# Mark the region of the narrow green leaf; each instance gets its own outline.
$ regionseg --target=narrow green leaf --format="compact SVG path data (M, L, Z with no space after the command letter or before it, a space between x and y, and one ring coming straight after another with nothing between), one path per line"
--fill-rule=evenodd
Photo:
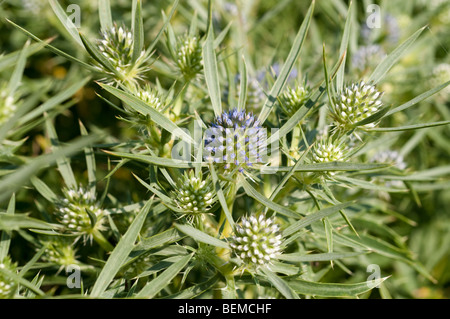
M297 253L283 254L277 257L280 261L281 260L292 262L309 262L330 261L340 259L353 257L369 253L366 251L360 251L358 252L341 252L325 253L309 254Z
M382 132L389 132L404 131L420 129L438 126L446 125L450 124L450 121L438 121L440 122L425 123L409 125L396 127L383 127L367 129L367 131Z
M80 65L92 72L98 72L98 69L93 66L86 63L60 50L37 37L33 34L21 27L16 24L8 19L6 19L7 22L11 24L29 37L36 41L37 41L43 45L43 46L51 51L56 54Z
M28 229L32 228L39 229L47 229L51 230L56 229L62 226L55 224L50 224L34 218L29 217L24 214L17 214L13 215L2 213L0 215L0 230L5 230L9 231L22 229L23 228Z
M57 160L62 157L70 156L77 152L85 146L100 138L98 135L92 135L84 138L77 138L69 145L62 147L50 154L42 155L30 161L25 165L21 166L19 169L0 180L0 202L7 198L18 189L22 187L28 180L32 176L38 173L41 168L51 165Z
M342 64L338 70L336 77L336 88L337 92L341 92L343 88L345 71L345 65L350 34L353 18L354 12L352 4L352 0L349 5L347 16L344 29L343 35L340 46L339 55L344 57Z
M116 69L110 62L94 44L81 33L79 33L79 35L85 48L91 57L99 63L108 71L113 74L116 78L121 79L123 78L123 75L119 72Z
M450 81L448 81L444 83L419 95L407 102L391 110L384 115L384 117L386 117L398 112L402 111L421 102L427 98L442 90L450 84Z
M0 242L0 261L2 261L8 254L9 249L11 241L11 232L6 230L1 231ZM15 194L13 194L9 202L6 214L10 215L14 215L15 211Z
M219 239L213 237L197 229L192 227L193 226L176 224L174 226L180 231L185 234L198 241L204 243L214 246L227 249L230 249L229 245L225 242Z
M144 31L142 15L142 5L141 0L133 0L132 19L132 28L134 39L133 46L132 61L135 62L139 59L143 50L144 44Z
M214 36L212 22L212 13L209 17L209 22L208 31L205 43L204 43L202 52L203 58L205 78L208 90L215 116L219 116L222 112L221 97L219 80L217 62L216 54L214 48Z
M267 207L283 215L297 219L302 216L300 214L285 207L281 205L277 204L272 201L268 199L257 191L243 178L240 181L247 195L255 199L262 204Z
M261 110L259 117L260 122L264 123L271 111L276 101L278 96L283 89L294 66L294 65L298 58L307 34L314 9L315 1L313 0L308 10L297 34L295 38L292 46L285 63L281 69L280 73L273 86L269 94L269 96L265 102Z
M165 158L147 155L137 154L118 152L111 152L104 150L104 152L110 155L116 156L124 158L131 159L150 164L160 166L178 168L193 168L195 163L193 162L184 161L175 159ZM204 166L207 164L203 165Z
M296 222L292 224L283 231L283 236L289 236L295 233L301 229L317 221L334 213L338 212L344 208L349 206L354 202L346 202L341 204L329 207L315 212L310 214Z
M161 299L191 299L196 297L200 295L204 292L208 290L212 289L219 280L219 276L217 275L212 277L206 281L185 289L181 291L163 298Z
M57 159L57 163L58 169L65 182L66 186L70 188L77 188L77 183L74 174L70 165L70 161L66 156L62 156ZM46 122L46 129L52 145L52 152L57 151L60 147L60 143L55 129L51 121L47 119Z
M313 172L336 171L356 171L377 170L389 167L389 164L356 163L342 162L332 162L328 163L324 163L308 164L301 165L294 170L297 172ZM275 172L279 171L286 172L290 171L293 167L287 167L283 166L277 167L276 166L264 168L269 172Z
M130 94L120 90L112 86L106 84L98 83L101 87L121 100L132 108L136 111L140 113L145 115L149 115L154 122L162 127L175 136L190 144L195 144L195 142L190 135L180 128L173 122L165 116L150 106L140 99Z
M115 276L133 248L136 240L153 203L153 197L145 205L136 217L133 222L129 227L127 231L112 252L97 279L90 295L92 297L100 297L106 290L108 286Z
M95 195L96 189L96 164L95 159L94 152L93 148L90 146L84 148L88 176L88 180L90 191L93 195ZM82 136L87 136L88 132L80 120L79 122L80 128L80 132Z
M169 25L171 19L179 3L179 0L175 0L170 13L168 17L165 20L164 24L159 32L147 49L147 51L151 52L157 44L161 36Z
M26 49L29 45L29 40L28 40L21 51L15 68L8 84L8 92L10 96L14 96L15 91L16 91L20 84L26 63L27 56L26 55Z
M262 272L266 275L268 279L272 284L285 298L290 299L299 299L298 295L295 292L289 285L287 282L278 276L269 269L265 267L261 268Z
M43 181L38 178L34 176L31 179L31 183L40 194L51 203L56 203L58 199L58 197Z
M388 55L383 59L370 76L368 80L369 83L376 84L380 81L395 63L404 55L415 40L416 40L426 27L423 27L417 31L401 44Z
M297 279L288 281L289 285L298 293L305 295L317 296L326 297L355 297L368 291L374 288L379 285L389 277L386 277L373 280L359 283L347 284L336 284L311 282Z
M138 298L147 298L149 299L153 297L171 282L174 277L187 265L191 258L192 258L193 254L191 254L181 258L180 260L174 263L156 278L148 283L144 287L137 295Z
M209 164L212 179L215 186L215 190L220 203L227 219L232 229L234 230L235 226L234 220L233 219L232 214L230 211L222 188L213 164Z
M58 1L54 0L49 0L49 2L54 12L68 33L75 41L77 43L81 46L83 46L83 44L80 38L77 27L72 22L67 15L65 11L61 6Z
M113 28L113 24L112 20L111 9L110 0L98 0L98 5L99 17L101 28L103 31L110 30Z
M248 80L247 67L246 65L244 56L243 55L239 62L239 66L240 84L240 88L238 104L238 110L242 110L245 109L246 102L247 96L247 86Z
M11 271L5 268L0 268L0 274L4 277L8 278L17 283L29 289L40 296L44 296L45 294L44 292L35 285L30 282L22 277Z

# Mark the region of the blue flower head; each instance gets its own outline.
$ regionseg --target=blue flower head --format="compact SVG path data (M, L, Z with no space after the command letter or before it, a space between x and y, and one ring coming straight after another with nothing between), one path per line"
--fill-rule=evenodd
M266 145L267 134L265 129L261 127L260 121L250 113L243 110L232 109L231 111L225 112L216 118L206 132L204 160L215 163L224 163L224 169L227 170L237 168L239 172L244 172L244 167L263 162L267 150Z

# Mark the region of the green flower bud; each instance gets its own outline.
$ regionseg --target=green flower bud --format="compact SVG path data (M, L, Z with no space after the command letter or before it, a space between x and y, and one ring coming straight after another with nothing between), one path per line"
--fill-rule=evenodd
M95 229L100 229L102 224L103 210L100 208L95 196L89 191L80 186L76 189L63 189L64 197L59 200L56 205L56 209L55 213L58 220L65 228L66 232L77 234L85 233L90 233ZM94 224L91 222L91 218L97 219Z
M179 182L179 188L175 191L173 193L174 200L177 206L186 214L197 214L206 213L213 206L216 201L216 198L213 189L212 181L210 177L203 179L201 174L198 178L192 170L188 173L185 172Z
M233 253L244 263L246 267L257 267L269 264L281 254L282 246L282 236L280 231L280 227L275 221L274 217L268 218L262 214L258 216L243 217L240 223L236 225L235 233L229 240Z
M346 128L351 128L353 124L354 124L365 119L381 110L382 106L381 98L383 93L378 91L374 86L365 83L362 81L358 83L354 83L350 86L346 87L340 95L335 98L335 108L332 115L337 124ZM367 126L375 126L374 122L366 125Z
M142 80L142 74L148 70L148 68L141 65L148 59L147 53L143 50L137 60L133 62L133 54L134 38L132 32L128 31L126 27L123 26L119 27L115 23L111 29L105 30L101 33L102 37L101 39L97 40L98 48L103 55L120 75L119 77L103 67L100 67L101 71L108 74L108 78L112 78L112 82L135 82L138 80Z
M321 163L339 161L343 161L345 158L345 153L342 144L334 144L331 138L323 138L314 145L312 153L312 158L315 163Z
M0 272L0 299L8 299L13 298L15 293L17 289L17 283L12 280ZM11 260L8 256L1 261L0 262L0 267L1 269L5 269L15 273L17 268L17 266L14 262L13 264Z
M292 116L301 106L303 106L310 97L310 92L309 87L301 86L300 85L294 88L289 88L282 94L280 98L282 111L288 116Z
M196 77L198 73L200 73L203 67L202 51L202 47L200 42L198 38L194 37L187 36L179 39L178 46L176 54L176 61L179 69L184 78L188 81Z
M74 243L72 239L66 237L56 236L46 236L49 238L44 238L40 240L41 244L45 247L44 253L41 258L45 262L53 263L62 266L66 266L77 263L75 255Z

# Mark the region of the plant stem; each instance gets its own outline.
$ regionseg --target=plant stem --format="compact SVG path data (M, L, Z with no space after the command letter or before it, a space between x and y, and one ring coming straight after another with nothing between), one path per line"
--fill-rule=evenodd
M110 252L114 249L114 248L101 233L98 229L94 228L91 233L94 239L105 251Z

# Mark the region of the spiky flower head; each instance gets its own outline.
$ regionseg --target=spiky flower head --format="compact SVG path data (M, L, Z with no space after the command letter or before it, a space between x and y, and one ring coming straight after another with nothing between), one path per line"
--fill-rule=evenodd
M380 45L373 44L364 46L359 47L357 51L353 54L351 59L353 68L357 69L361 72L372 69L377 66L386 55L384 49Z
M245 167L250 166L256 163L262 163L266 152L266 144L267 134L265 129L261 127L260 121L250 113L243 110L232 109L228 112L225 112L218 116L206 131L205 150L205 160L210 162L219 163L224 163L224 169L227 170L237 168L239 172L243 172Z
M0 125L4 123L10 119L13 116L17 109L14 96L11 95L7 87L6 83L0 86Z
M332 138L321 138L314 146L312 152L312 158L315 163L324 163L328 162L341 161L345 160L345 151L344 147L345 147L342 143L338 143L334 142Z
M308 86L298 85L293 88L289 87L280 97L281 107L283 111L287 116L291 116L302 106L303 106L310 97L310 90Z
M192 215L200 214L208 212L216 200L212 182L210 176L204 179L201 173L199 177L195 176L195 172L192 170L183 174L178 184L180 187L173 192L174 200L179 209L181 209L185 214Z
M229 242L231 248L233 252L244 264L248 268L252 268L270 264L274 260L281 254L282 248L282 237L279 224L276 222L274 217L267 218L263 213L258 216L253 215L248 217L243 217L240 224L236 224L235 234L230 237Z
M335 99L335 108L332 113L332 115L337 124L347 129L351 129L353 125L380 111L383 105L381 99L383 93L378 91L374 86L361 81L346 87ZM375 125L373 122L365 125L367 127L371 127Z
M65 227L65 231L76 234L91 234L95 229L99 230L101 228L103 220L102 220L104 213L96 199L96 196L90 191L80 186L76 189L64 188L63 190L64 196L57 202L55 214L59 222Z
M12 280L1 272L0 273L0 299L8 299L13 298L15 293L17 289L17 284L16 282ZM17 265L11 261L10 257L6 256L3 260L0 260L0 268L3 269L7 270L11 272L16 273Z
M143 50L137 60L133 61L134 40L133 35L125 26L118 26L115 22L112 28L101 31L101 39L97 39L98 48L114 69L119 74L111 74L111 71L102 66L102 71L114 79L115 82L125 82L134 83L139 80L142 80L142 74L149 69L143 65L148 58L145 50Z
M75 255L74 240L69 237L55 236L46 236L40 240L41 243L45 248L44 252L41 258L45 262L53 263L62 266L66 266L77 263Z
M179 38L178 43L176 54L176 61L179 69L181 73L187 81L191 80L197 76L201 71L203 67L202 51L202 47L199 38L194 36L193 37L186 35L185 37Z

